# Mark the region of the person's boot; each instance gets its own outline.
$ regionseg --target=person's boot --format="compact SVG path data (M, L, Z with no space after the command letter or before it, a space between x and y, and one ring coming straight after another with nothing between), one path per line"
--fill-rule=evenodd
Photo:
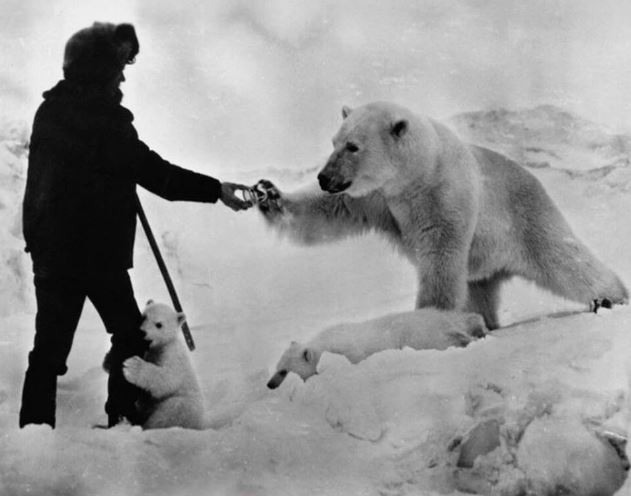
M55 423L57 377L55 371L33 365L29 365L25 377L22 396L22 402L19 417L19 425L21 429L28 424L47 424L54 428Z
M112 427L126 420L133 425L138 425L142 424L138 411L137 404L142 392L138 387L129 383L123 376L121 368L114 366L109 370L108 387L108 398L105 405L105 410L108 416L108 426Z

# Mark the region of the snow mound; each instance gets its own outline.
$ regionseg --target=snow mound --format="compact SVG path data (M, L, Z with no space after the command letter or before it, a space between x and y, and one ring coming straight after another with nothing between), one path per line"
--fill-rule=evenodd
M318 374L304 383L292 373L277 391L265 390L266 375L253 376L248 386L249 401L231 413L221 427L199 432L176 428L144 432L126 425L107 431L64 425L55 431L34 425L20 431L3 421L0 463L2 494L178 495L227 494L365 494L396 495L429 494L501 494L505 495L612 494L624 482L629 464L618 438L626 434L628 392L627 357L631 344L631 310L624 308L597 315L586 314L544 319L503 329L464 348L439 351L390 350L378 353L354 366L341 356L324 353ZM92 380L83 377L73 394L91 398ZM210 412L221 408L219 396L206 396ZM60 416L71 415L72 404L62 401ZM202 367L202 381L213 382L214 378ZM85 424L87 419L76 413L75 423Z
M9 122L0 127L0 225L4 226L0 231L0 289L0 316L6 316L12 313L31 309L30 300L32 293L30 282L30 260L24 252L24 243L22 235L21 212L22 197L25 183L28 151L28 138L29 132L27 126L22 123Z
M604 126L590 121L551 105L543 105L534 108L511 111L504 109L470 112L457 115L451 118L450 122L459 134L471 142L492 148L502 152L524 165L534 168L550 167L584 171L609 167L628 167L631 153L631 136L613 133Z

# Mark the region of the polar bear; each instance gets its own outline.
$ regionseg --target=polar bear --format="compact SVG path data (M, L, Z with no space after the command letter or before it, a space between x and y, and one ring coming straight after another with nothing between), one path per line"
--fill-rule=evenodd
M432 306L444 309L463 309L482 314L490 330L499 327L497 312L499 291L503 282L516 275L568 299L587 304L609 306L628 302L627 290L617 276L594 256L573 233L560 212L537 179L523 168L503 155L482 147L464 143L444 125L391 103L377 102L354 109L342 108L343 124L333 139L334 150L318 177L322 193L281 194L272 183L263 181L270 199L259 204L259 208L271 225L302 243L310 244L328 241L373 230L382 232L416 267L419 284L416 308Z
M144 393L138 403L139 411L143 429L164 428L176 426L193 429L204 429L204 403L199 383L186 348L179 336L179 329L185 319L184 313L177 313L167 305L154 302L150 300L145 308L141 328L149 345L148 349L143 358L136 356L127 359L123 364L123 374L128 381L142 389Z
M472 340L486 336L487 329L481 316L477 314L438 310L434 308L426 308L414 311L392 314L363 322L341 324L325 329L304 345L294 341L282 355L277 365L275 373L266 385L271 389L275 389L281 384L289 372L294 372L305 380L317 373L317 366L323 352L342 354L353 364L358 363L374 353L390 349L402 349L407 347L419 350L427 349L444 350L451 346L462 347L467 346Z

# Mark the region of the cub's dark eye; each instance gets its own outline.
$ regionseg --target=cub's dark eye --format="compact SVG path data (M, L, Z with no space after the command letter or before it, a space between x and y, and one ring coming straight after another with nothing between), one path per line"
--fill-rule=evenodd
M157 322L156 325L157 328L160 329L162 328L163 324L161 322Z
M359 148L356 144L349 142L350 143L346 143L345 147L348 152L354 153L358 151L359 149Z

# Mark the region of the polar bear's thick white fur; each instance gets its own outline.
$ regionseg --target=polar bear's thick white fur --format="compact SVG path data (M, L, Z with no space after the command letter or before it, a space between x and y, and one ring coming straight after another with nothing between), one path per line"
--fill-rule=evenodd
M481 316L477 314L438 310L433 308L426 308L416 311L393 314L359 323L349 323L341 324L325 329L304 345L293 341L278 362L275 373L267 384L270 389L278 387L290 371L297 374L305 381L317 372L317 366L323 351L345 355L351 363L357 363L377 352L392 349L412 348L418 350L428 349L443 350L451 346L464 347L474 339L485 336L487 331Z
M313 244L373 230L383 233L412 262L418 274L419 290L415 307L433 306L444 309L463 309L482 314L489 329L498 328L497 308L500 285L515 274L568 299L591 305L595 302L607 305L628 302L627 290L615 274L601 263L577 238L539 181L521 166L504 156L488 149L464 143L447 127L392 103L377 102L352 110L344 108L342 126L333 139L334 150L318 177L322 192L282 194L268 184L279 198L273 202L263 202L259 207L271 225L302 243Z
M141 327L149 346L143 358L137 356L127 359L123 364L123 374L128 381L142 389L144 393L138 405L143 429L178 427L197 429L204 429L204 403L198 380L189 357L189 353L181 339L179 330L185 319L184 313L177 313L167 305L149 301L144 311L144 318Z

